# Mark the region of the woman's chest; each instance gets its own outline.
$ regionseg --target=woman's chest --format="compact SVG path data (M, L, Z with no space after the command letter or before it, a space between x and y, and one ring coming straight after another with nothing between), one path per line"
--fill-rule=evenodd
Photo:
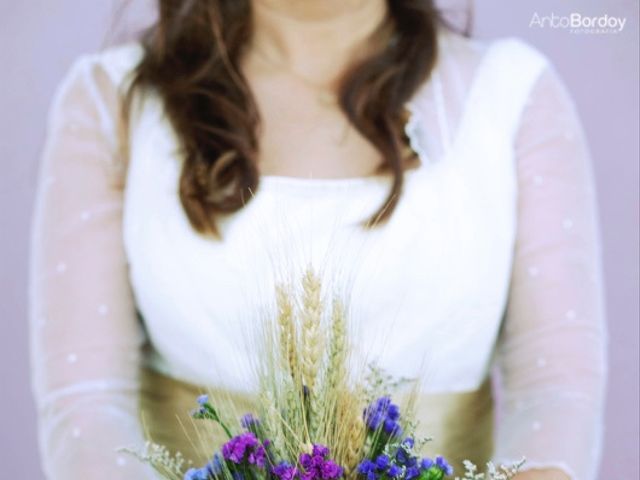
M275 285L280 282L296 282L309 265L321 273L327 294L337 292L348 300L352 332L362 356L370 356L394 375L412 375L425 361L444 369L430 374L432 389L471 388L480 380L488 364L505 305L510 276L514 228L515 183L504 152L460 151L440 162L408 173L401 202L388 223L367 229L362 225L379 207L388 193L389 183L381 177L339 180L310 180L265 176L255 197L242 210L221 220L222 241L200 237L190 226L178 197L180 164L172 137L151 121L145 128L144 121L137 130L127 183L124 218L125 243L135 298L155 347L179 375L203 382L202 363L225 364L230 356L242 358L233 363L250 363L254 333L273 305Z
M325 91L319 91L286 78L282 79L275 81L265 80L252 82L252 88L260 115L258 163L261 172L266 175L272 175L309 178L336 178L368 176L376 172L382 160L380 152L351 124L333 96Z

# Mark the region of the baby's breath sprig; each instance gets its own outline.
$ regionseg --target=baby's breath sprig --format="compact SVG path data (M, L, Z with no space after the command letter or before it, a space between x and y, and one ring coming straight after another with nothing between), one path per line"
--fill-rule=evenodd
M493 462L488 462L486 465L487 469L486 472L478 472L478 467L472 462L468 460L463 460L463 465L465 469L465 473L463 477L455 477L455 480L510 480L519 472L526 461L524 457L521 460L511 465L501 465L497 468Z
M381 368L374 364L369 364L367 367L369 371L365 378L365 400L367 404L371 403L376 399L394 392L407 385L415 383L415 379L408 378L406 377L396 378L388 374Z
M126 453L132 455L141 461L148 464L153 468L167 480L183 480L183 472L185 468L191 466L192 462L184 459L182 453L178 452L172 455L166 447L147 440L143 450L139 451L124 447L118 448L118 452Z

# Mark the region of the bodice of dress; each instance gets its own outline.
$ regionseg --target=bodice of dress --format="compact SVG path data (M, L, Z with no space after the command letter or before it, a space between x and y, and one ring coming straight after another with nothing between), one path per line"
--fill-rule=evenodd
M545 55L515 37L481 42L441 32L439 58L433 74L407 105L412 114L406 130L422 166L406 173L406 185L399 206L387 223L368 230L360 225L383 201L390 185L387 176L341 179L262 177L258 191L244 209L220 220L222 240L201 237L191 228L177 196L181 162L176 138L154 92L139 95L134 105L128 142L124 142L119 114L122 91L142 53L139 45L131 44L79 58L60 87L51 109L48 140L43 156L32 245L31 300L33 383L40 414L40 438L43 462L49 478L122 478L153 478L151 472L113 449L143 443L137 410L140 364L186 382L250 392L252 367L259 359L254 347L259 323L273 306L276 282L295 282L310 264L321 274L327 295L336 292L348 299L353 342L358 358L376 363L394 376L422 377L423 392L438 394L473 391L484 383L493 365L499 368L502 405L496 436L495 461L514 461L526 455L528 466L557 466L576 480L595 479L601 450L603 395L606 379L606 335L600 249L594 184L586 141L572 99Z
M200 236L190 227L176 191L182 166L177 145L156 98L147 98L135 123L124 205L124 239L136 300L154 347L153 366L172 376L196 383L246 389L256 385L251 373L260 360L251 331L259 331L260 316L274 302L276 281L297 282L308 265L323 273L325 286L342 291L350 306L353 346L396 378L424 376L422 389L433 392L469 390L478 387L487 374L507 296L515 235L516 179L513 164L513 126L543 60L527 51L511 87L496 81L496 72L518 46L502 41L488 50L478 65L453 141L445 155L433 159L423 151L423 166L406 174L406 184L400 204L388 224L369 229L361 227L383 201L390 188L390 176L349 179L290 178L265 176L247 207L221 221L222 242ZM417 119L429 115L424 96L433 95L426 87L408 105L416 117L407 127L419 151L428 131ZM500 109L491 105L493 88L506 97Z

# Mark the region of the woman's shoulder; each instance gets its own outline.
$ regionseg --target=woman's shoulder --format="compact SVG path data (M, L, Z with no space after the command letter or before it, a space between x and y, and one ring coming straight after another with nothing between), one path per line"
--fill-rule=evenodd
M77 137L79 132L101 139L111 152L118 152L123 143L122 138L124 124L122 114L123 101L129 80L143 57L144 51L141 44L133 42L103 49L97 52L78 55L73 60L55 89L47 114L47 128L52 136L66 134Z
M58 118L77 111L77 116L84 112L85 117L89 114L101 117L101 124L115 123L122 104L123 96L137 66L145 54L142 45L136 41L124 44L107 48L97 52L83 54L76 56L57 85L50 105L48 119L49 123L57 122ZM107 116L112 117L109 123Z
M106 76L109 81L115 86L122 87L131 76L142 59L144 54L144 47L138 42L134 41L118 45L105 48L99 51L83 54L76 57L69 70L67 77L72 77L82 75L96 76L97 75Z
M417 96L415 110L420 110L423 116L428 116L434 108L433 101L438 102L446 109L450 109L450 118L475 118L482 122L491 117L494 126L502 125L511 132L517 127L521 114L530 98L532 92L545 71L553 70L553 66L547 55L539 48L527 40L518 36L503 36L492 38L467 37L449 29L442 28L439 34L439 53L437 63L423 90Z
M484 63L488 63L500 73L509 74L525 69L534 75L545 67L551 64L548 56L540 48L529 41L519 36L504 36L489 38L468 37L444 27L439 31L440 58L443 63L453 63L459 66L467 64L478 66Z

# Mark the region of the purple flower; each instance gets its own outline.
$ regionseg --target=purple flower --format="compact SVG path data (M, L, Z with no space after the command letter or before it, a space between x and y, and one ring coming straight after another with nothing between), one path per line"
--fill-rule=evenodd
M343 476L343 469L333 461L328 459L329 450L326 446L320 445L314 445L311 454L304 453L299 456L299 463L303 469L302 476L302 480L336 480Z
M222 452L224 459L239 465L255 465L261 468L265 467L266 455L264 447L259 441L257 437L251 432L247 432L233 438L222 447Z
M319 456L323 458L324 458L329 455L329 450L326 446L320 445L313 445L312 454L314 456Z
M250 413L246 413L241 419L241 426L245 429L251 429L255 427L260 425L260 421Z
M294 480L298 475L298 471L295 467L291 465L286 462L282 462L276 466L272 468L272 472L274 476L275 476L280 480Z
M342 468L338 466L335 462L331 461L325 461L320 468L323 479L336 479L342 476Z
M308 469L312 467L312 457L310 454L304 453L300 455L299 460L300 464L304 469Z

